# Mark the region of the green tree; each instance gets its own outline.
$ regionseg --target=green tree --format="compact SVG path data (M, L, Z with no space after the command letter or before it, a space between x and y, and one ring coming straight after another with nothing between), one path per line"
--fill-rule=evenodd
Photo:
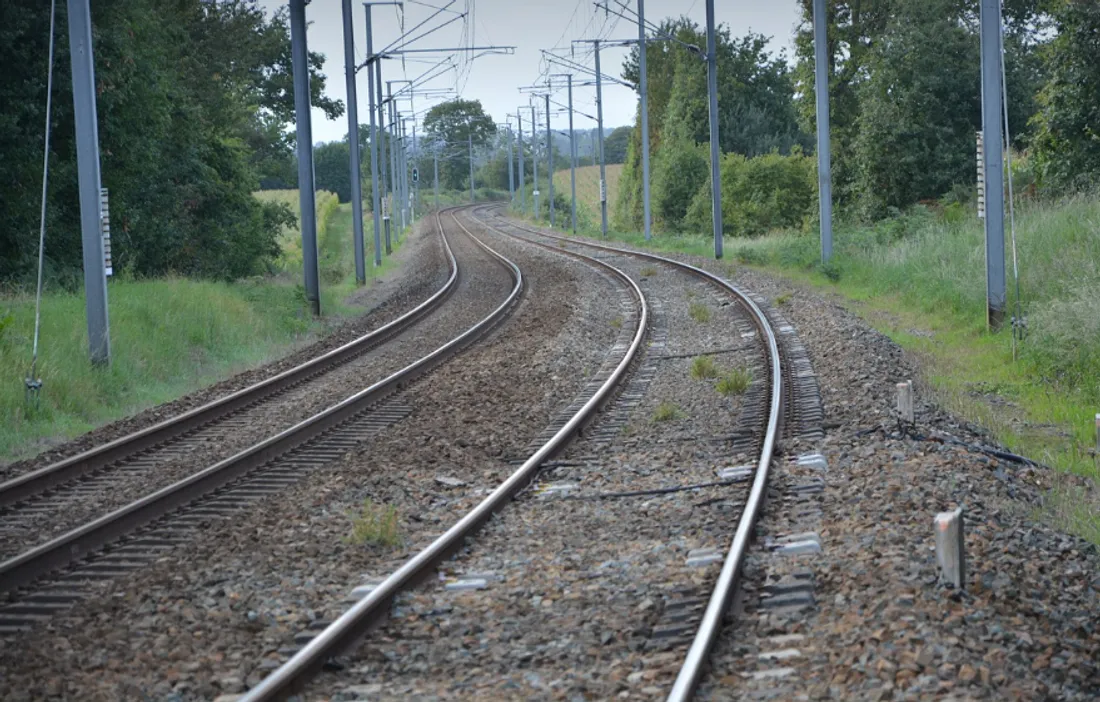
M254 1L240 0L212 4L197 0L102 0L93 4L92 15L103 183L109 190L116 269L143 276L171 272L227 279L255 272L264 258L277 254L276 235L289 213L277 206L260 204L251 194L259 182L256 159L260 145L286 155L288 147L281 132L293 114L289 70L289 36L285 11L268 18ZM0 280L28 280L36 254L49 18L49 3L14 0L0 4L0 60L6 69L0 76L0 192ZM46 255L52 280L75 283L81 275L81 251L66 7L58 2ZM323 98L324 76L313 73L314 104L337 116L343 106ZM313 53L310 64L318 70L323 57Z
M1049 78L1039 94L1040 110L1034 121L1037 133L1034 143L1037 167L1041 184L1057 190L1092 187L1100 182L1100 5L1083 0L1058 0L1051 9L1058 32L1044 56Z
M632 127L628 126L622 126L614 129L604 140L605 158L605 163L610 164L620 164L625 162L627 153L628 143L631 135Z
M444 144L449 156L440 160L440 184L442 188L458 190L468 185L470 162L468 151L458 147L467 146L471 137L475 149L490 142L497 130L492 117L485 113L480 101L456 99L433 106L424 117L424 129L428 143Z

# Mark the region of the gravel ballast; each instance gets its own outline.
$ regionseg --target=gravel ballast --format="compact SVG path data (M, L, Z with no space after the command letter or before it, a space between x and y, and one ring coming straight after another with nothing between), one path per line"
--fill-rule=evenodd
M29 699L57 694L74 699L205 699L242 690L286 658L295 636L315 621L330 619L341 611L343 597L365 577L387 573L457 519L481 497L475 490L494 487L511 467L504 460L518 452L554 415L563 398L573 396L583 383L583 371L598 369L615 338L609 317L599 307L608 285L604 278L564 265L559 255L499 247L522 267L530 288L511 318L487 339L414 384L400 396L414 409L412 415L292 488L229 521L213 521L195 543L168 553L156 566L111 583L105 591L16 640L5 640L0 651L0 667L19 672L0 681L0 698ZM402 546L349 543L353 519L366 498L397 510ZM475 489L455 493L436 478L459 479Z

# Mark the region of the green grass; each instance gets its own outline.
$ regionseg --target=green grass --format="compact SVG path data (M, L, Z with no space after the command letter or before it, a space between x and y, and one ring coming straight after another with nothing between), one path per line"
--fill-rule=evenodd
M347 538L348 542L357 545L373 545L394 548L402 545L403 539L400 533L397 511L395 507L388 505L377 505L368 497L364 503L358 515L352 516L351 532Z
M653 414L653 422L663 422L681 419L685 416L682 410L675 403L664 401L658 405Z
M709 309L705 304L697 302L691 302L689 305L689 316L695 321L699 323L705 323L709 321L711 317L711 313Z
M242 370L270 361L313 339L327 327L325 322L312 319L305 304L299 263L297 270L284 270L273 276L229 283L172 278L140 281L112 279L108 287L112 360L110 367L93 369L88 363L83 294L47 290L43 301L39 372L43 382L38 409L25 403L23 381L29 372L34 321L34 296L14 293L0 297L0 450L0 461L14 460L35 454L52 444L210 384ZM322 308L327 318L356 312L342 300L355 288L351 238L350 204L331 210L319 245L322 287ZM377 276L393 265L387 258L381 271L375 271L368 260L368 276Z
M714 378L719 375L719 371L712 357L706 356L699 356L694 358L691 365L690 374L692 378L697 380Z
M715 388L720 394L726 397L743 394L750 386L752 379L751 371L743 368L736 368L727 373L716 383Z

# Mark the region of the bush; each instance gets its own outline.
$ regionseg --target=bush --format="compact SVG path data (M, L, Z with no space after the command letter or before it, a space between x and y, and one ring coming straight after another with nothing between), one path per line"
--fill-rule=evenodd
M774 153L747 159L739 154L724 154L721 160L723 232L729 236L758 236L775 229L802 228L807 219L813 216L816 203L816 166L813 158L803 155L797 148L789 157ZM711 195L709 177L702 187L698 189L689 209L686 220L690 229L707 232L711 226Z
M652 200L655 219L663 229L677 231L682 230L694 195L708 182L709 159L704 150L705 146L679 142L663 144L655 160Z

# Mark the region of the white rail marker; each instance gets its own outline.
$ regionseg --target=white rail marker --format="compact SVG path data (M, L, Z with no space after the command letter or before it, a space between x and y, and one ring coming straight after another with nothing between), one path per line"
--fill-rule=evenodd
M957 589L965 589L965 559L964 524L962 506L952 511L940 513L934 518L934 524L937 560L941 570L941 578L946 583Z
M906 381L897 383L897 408L900 418L907 423L913 423L915 418L914 411L914 405L912 383L911 379Z

